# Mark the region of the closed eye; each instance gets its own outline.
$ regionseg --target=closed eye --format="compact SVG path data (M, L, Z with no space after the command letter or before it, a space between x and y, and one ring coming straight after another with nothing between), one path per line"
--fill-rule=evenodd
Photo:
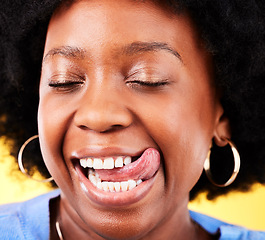
M169 81L168 80L156 81L143 81L137 80L134 80L130 81L126 81L126 84L132 85L136 85L136 84L138 85L150 87L157 87L167 85L169 84Z
M52 88L59 92L71 92L77 89L82 86L85 82L85 78L77 74L73 73L60 73L52 76L49 80L48 85Z
M53 88L56 92L61 93L71 93L78 90L84 85L84 81L68 81L60 82L52 81L49 83L49 87Z
M83 82L79 82L73 81L75 82L70 81L67 81L63 82L50 82L49 85L50 87L59 88L63 88L74 87L72 86L83 84Z

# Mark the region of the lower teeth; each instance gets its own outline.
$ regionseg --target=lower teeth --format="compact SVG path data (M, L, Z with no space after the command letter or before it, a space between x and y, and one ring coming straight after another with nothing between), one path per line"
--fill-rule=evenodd
M99 189L108 192L123 192L128 191L133 189L137 186L142 183L142 181L141 179L136 181L135 180L131 180L119 182L112 182L102 181L97 173L91 169L90 169L88 173L88 178L92 183L95 186Z

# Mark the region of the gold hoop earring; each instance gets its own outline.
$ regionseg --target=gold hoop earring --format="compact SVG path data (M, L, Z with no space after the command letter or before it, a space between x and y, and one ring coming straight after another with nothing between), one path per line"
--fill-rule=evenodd
M210 181L215 185L219 187L224 187L228 186L233 183L237 176L239 172L240 168L240 156L233 142L232 141L225 138L224 139L230 146L233 154L234 160L234 168L233 172L231 176L226 183L222 184L217 184L217 183L213 181L212 174L210 170L210 162L211 148L209 151L207 155L207 157L204 164L204 169L207 176Z
M20 171L29 178L35 181L44 183L49 182L53 180L53 177L47 178L49 179L40 180L32 178L26 171L23 165L23 161L22 158L23 152L28 143L29 143L33 140L39 137L38 135L35 135L31 137L26 141L25 142L21 147L18 154L18 163Z

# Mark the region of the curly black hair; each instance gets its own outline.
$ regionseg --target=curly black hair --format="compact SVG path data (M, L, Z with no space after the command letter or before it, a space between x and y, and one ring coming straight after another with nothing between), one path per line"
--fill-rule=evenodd
M232 190L248 191L253 183L265 183L265 51L265 4L260 0L163 0L162 4L168 4L177 15L184 11L188 11L198 28L207 49L212 55L215 68L216 84L218 88L222 89L223 94L221 100L226 115L230 120L232 132L232 139L235 143L241 156L241 169L235 182L227 188L219 188L212 185L203 172L199 181L192 190L190 196L192 200L199 192L206 191L209 200L219 195L224 194ZM0 134L14 140L12 154L16 155L18 149L27 138L37 133L38 86L41 72L42 57L49 20L54 10L65 0L15 0L1 2L0 19L0 79L2 87L0 93ZM213 157L211 164L212 171L217 180L223 181L232 172L228 169L233 167L229 153L221 154L217 150ZM40 167L40 161L32 157L32 166L37 166L43 174L45 167ZM226 170L222 173L220 169Z

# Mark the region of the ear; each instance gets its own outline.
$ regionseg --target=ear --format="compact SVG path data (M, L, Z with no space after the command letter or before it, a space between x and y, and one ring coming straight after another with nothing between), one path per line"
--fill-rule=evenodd
M221 103L218 103L216 119L216 123L215 128L214 135L213 139L217 146L222 147L224 147L226 144L227 146L227 141L224 139L231 139L231 132L230 123L228 118L225 114L222 106Z

